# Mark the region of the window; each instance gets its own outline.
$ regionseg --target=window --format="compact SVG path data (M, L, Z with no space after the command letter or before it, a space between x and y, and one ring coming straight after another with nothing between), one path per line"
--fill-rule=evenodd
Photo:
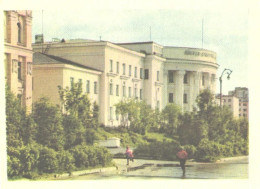
M7 41L7 30L8 32L7 28L8 24L7 23L7 13L8 12L4 11L4 40Z
M125 64L122 65L123 69L123 75L125 75Z
M247 106L247 104L245 103L243 103L243 106Z
M174 74L173 76L173 71L169 70L171 71L168 71L168 73L169 83L173 83L174 81L174 76L173 78Z
M97 91L97 82L95 80L94 85L94 94L95 94L99 93Z
M131 87L127 88L129 89L128 92L128 96L131 97Z
M169 93L169 103L173 103L173 93Z
M116 72L119 73L119 62L117 62L117 68Z
M135 67L135 70L134 77L137 78L137 67Z
M110 107L110 120L113 120L113 107Z
M119 85L116 85L116 96L119 96Z
M137 88L135 86L134 93L135 98L139 97L137 95Z
M184 76L184 84L187 84L188 82L188 76L187 72Z
M22 27L20 22L17 23L18 31L18 43L19 43L23 42L21 41L22 35Z
M113 60L110 60L110 72L113 72Z
M246 114L243 114L243 117L246 117Z
M159 81L159 71L157 71L157 81Z
M157 104L157 108L160 109L160 101L158 99Z
M243 111L247 111L247 109L243 109Z
M225 98L223 101L224 102L226 102Z
M73 88L74 80L74 78L72 77L70 77L70 82L71 88Z
M110 95L113 95L113 83L110 83Z
M149 69L145 69L145 78L143 79L149 79Z
M127 96L126 95L126 90L124 85L123 87L123 97Z
M20 66L22 66L21 62L18 62L18 79L21 80L22 80L22 67Z
M143 68L140 68L140 79L143 79Z
M202 79L202 84L204 87L205 83L205 78L203 74Z
M131 76L131 65L129 65L129 76Z
M140 90L140 98L142 101L143 97L143 92L141 88Z
M82 79L79 79L78 81L80 86L82 86Z
M90 93L90 81L88 79L86 82L86 92L89 93Z
M187 94L185 93L183 97L183 103L185 103L186 105L187 101Z
M228 102L231 102L231 99L228 99Z

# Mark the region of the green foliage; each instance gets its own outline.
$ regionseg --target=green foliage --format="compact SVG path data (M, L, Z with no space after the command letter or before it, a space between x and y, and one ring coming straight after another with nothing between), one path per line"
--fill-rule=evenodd
M40 144L47 146L56 150L60 150L63 148L64 140L62 123L62 119L60 109L56 106L52 105L48 99L46 98L42 98L37 102L36 102L34 106L33 117L38 126L38 129L36 137L37 142Z
M62 150L58 152L57 157L59 164L59 166L58 171L61 172L65 171L70 173L71 171L75 170L75 160L73 156L69 151Z
M59 162L57 156L57 152L54 150L45 146L40 149L40 154L39 158L38 169L40 173L51 173L58 172Z
M74 146L83 144L85 141L85 134L86 130L83 126L81 122L73 115L64 115L63 117L63 121L64 135L65 143L64 148L67 149L68 149Z
M162 131L166 133L170 135L170 136L176 134L179 123L179 117L181 113L180 107L174 104L169 104L163 109L162 113L163 125Z

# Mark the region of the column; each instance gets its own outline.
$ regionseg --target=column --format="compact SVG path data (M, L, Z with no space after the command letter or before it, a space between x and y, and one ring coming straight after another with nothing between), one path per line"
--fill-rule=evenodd
M164 70L163 77L163 101L162 108L163 110L165 106L166 106L168 102L168 70Z
M178 104L181 108L182 112L183 110L183 102L184 86L184 81L183 83L185 72L184 70L179 70L181 71L176 71L176 77L175 92L175 100L176 104Z
M189 92L188 99L189 111L192 111L194 102L194 96L193 98L194 94L194 79L195 73L193 72L189 72L189 81L188 79L189 87Z
M193 101L195 108L196 106L196 99L200 92L201 77L201 73L199 72L194 72L194 77L195 75L194 80L194 90Z

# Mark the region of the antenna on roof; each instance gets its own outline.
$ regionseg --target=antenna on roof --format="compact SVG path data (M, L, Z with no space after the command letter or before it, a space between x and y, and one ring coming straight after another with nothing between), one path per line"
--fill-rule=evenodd
M150 28L150 41L152 41L151 32L151 25Z
M203 48L203 36L204 24L204 17L202 20L202 50Z
M43 9L42 11L42 37L43 35ZM42 54L43 52L43 40L42 42Z

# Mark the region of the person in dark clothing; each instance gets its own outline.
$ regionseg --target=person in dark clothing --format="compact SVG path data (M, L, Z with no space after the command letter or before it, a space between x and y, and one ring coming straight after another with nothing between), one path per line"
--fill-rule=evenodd
M188 157L188 153L182 148L181 147L179 151L178 151L176 155L180 162L180 166L181 166L183 172L183 176L185 176L185 164Z
M134 161L133 151L128 147L130 146L127 146L126 151L125 155L126 153L127 165L129 165L129 161L130 159L133 163Z

